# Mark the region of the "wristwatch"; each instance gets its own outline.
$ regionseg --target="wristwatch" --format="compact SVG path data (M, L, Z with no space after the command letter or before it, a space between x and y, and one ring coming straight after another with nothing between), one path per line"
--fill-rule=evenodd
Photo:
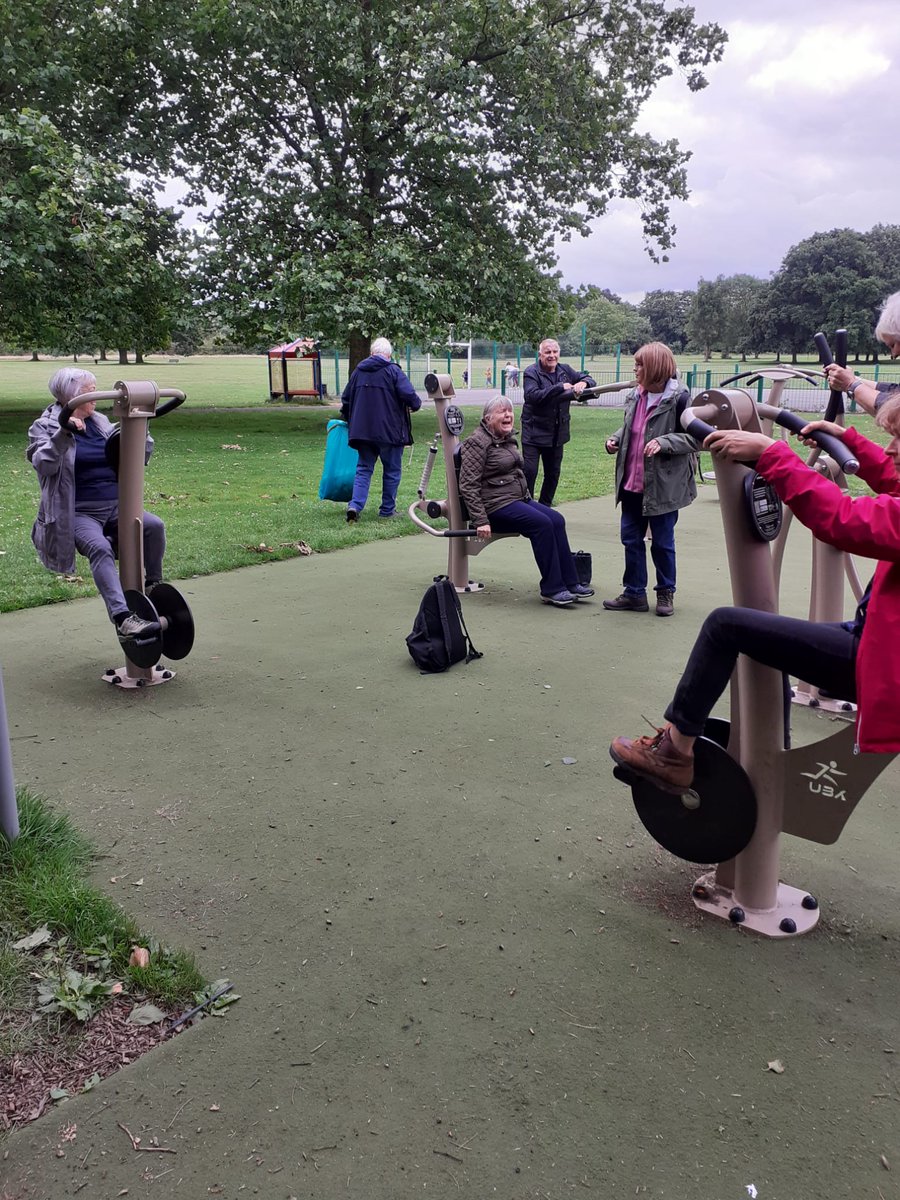
M847 389L847 395L852 399L856 391L865 381L860 378L856 378Z

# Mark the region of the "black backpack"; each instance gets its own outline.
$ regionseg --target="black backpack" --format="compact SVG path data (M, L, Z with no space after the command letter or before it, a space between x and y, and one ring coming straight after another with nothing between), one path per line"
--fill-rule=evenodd
M467 662L482 657L471 642L462 615L462 608L456 592L448 577L440 576L430 585L422 598L412 631L406 638L407 647L414 662L424 673L443 672L455 663L463 660Z

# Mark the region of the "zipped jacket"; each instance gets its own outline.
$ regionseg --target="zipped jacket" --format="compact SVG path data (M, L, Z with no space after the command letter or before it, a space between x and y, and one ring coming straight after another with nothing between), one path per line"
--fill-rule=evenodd
M681 430L680 417L690 402L690 392L681 386L676 378L668 383L660 401L648 414L644 432L644 445L654 439L660 442L661 452L643 459L644 480L642 512L645 517L657 516L686 507L696 498L695 457L701 447L694 437ZM621 501L634 414L639 396L639 389L633 389L626 394L623 426L612 435L619 443L616 465L615 492L617 503Z
M547 447L565 444L570 440L570 404L574 398L571 392L565 390L565 383L574 384L583 380L590 387L595 386L595 382L588 374L578 372L568 364L559 363L553 373L547 372L538 362L529 366L524 372L521 426L522 443Z
M358 450L361 443L396 446L409 445L413 442L410 413L421 408L421 400L407 377L399 366L379 355L373 355L361 361L351 375L342 395L341 416L348 421L349 446Z
M492 434L483 421L461 444L461 463L459 477L459 490L469 512L470 524L474 527L489 524L490 513L513 502L529 499L529 494L524 473L524 462L514 435L499 438Z
M850 497L832 480L808 468L784 441L776 441L763 452L756 467L797 517L818 538L844 552L878 560L856 659L856 740L858 749L866 752L895 753L900 751L900 709L896 697L900 673L900 483L893 462L880 447L850 427L842 440L860 461L859 476L877 495Z
M59 405L54 401L29 428L26 457L38 474L40 489L39 509L32 533L32 539L41 562L48 570L71 575L75 570L75 465L76 443L74 433L62 427L59 422ZM103 413L95 411L90 418L107 440L116 428ZM153 440L148 434L144 462L149 459L153 446Z

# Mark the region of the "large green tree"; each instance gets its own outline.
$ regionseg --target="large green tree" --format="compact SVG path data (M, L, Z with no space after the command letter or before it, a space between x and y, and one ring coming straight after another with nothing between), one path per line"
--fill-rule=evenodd
M693 295L688 291L655 290L647 293L638 308L649 324L652 337L667 344L672 349L679 352L683 351L687 343L687 319Z
M671 246L670 201L687 196L686 153L674 140L658 141L637 131L640 107L663 77L679 71L690 89L704 87L703 68L722 55L725 34L716 26L695 23L693 8L648 0L360 0L201 0L172 24L169 60L162 61L168 108L165 137L177 141L186 166L212 203L207 268L210 293L243 336L280 336L289 330L349 341L355 358L374 333L420 338L465 331L531 338L556 325L558 290L551 276L554 238L582 234L615 196L630 198L640 208L648 250L656 256Z
M577 319L573 331L580 333L583 324L586 333L587 341L595 345L609 348L618 344L627 352L632 352L651 338L649 323L635 306L625 302L615 302L598 293L591 299Z
M788 349L795 361L798 353L810 351L815 331L824 330L830 335L836 328L847 328L850 353L857 354L871 347L871 333L878 304L884 297L885 281L879 270L878 258L865 235L848 228L813 234L789 250L771 284L769 295L779 349Z
M172 100L154 63L169 53L163 42L175 19L167 0L0 0L0 332L12 344L76 351L113 346L138 352L166 344L174 320L187 303L187 237L177 224L177 214L157 204L149 180L129 178L123 168L129 166L157 174L173 166L174 143L164 109Z
M17 346L45 347L72 352L114 346L122 357L130 346L138 353L166 344L180 307L186 304L186 237L171 211L159 209L148 188L128 183L115 168L64 137L47 115L28 109L0 116L0 337Z

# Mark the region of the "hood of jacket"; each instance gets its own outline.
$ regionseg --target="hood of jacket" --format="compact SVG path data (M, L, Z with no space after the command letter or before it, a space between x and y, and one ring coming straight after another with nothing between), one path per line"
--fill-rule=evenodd
M388 369L392 366L392 360L388 360L378 355L372 355L363 360L357 365L356 370L365 373L374 373Z

